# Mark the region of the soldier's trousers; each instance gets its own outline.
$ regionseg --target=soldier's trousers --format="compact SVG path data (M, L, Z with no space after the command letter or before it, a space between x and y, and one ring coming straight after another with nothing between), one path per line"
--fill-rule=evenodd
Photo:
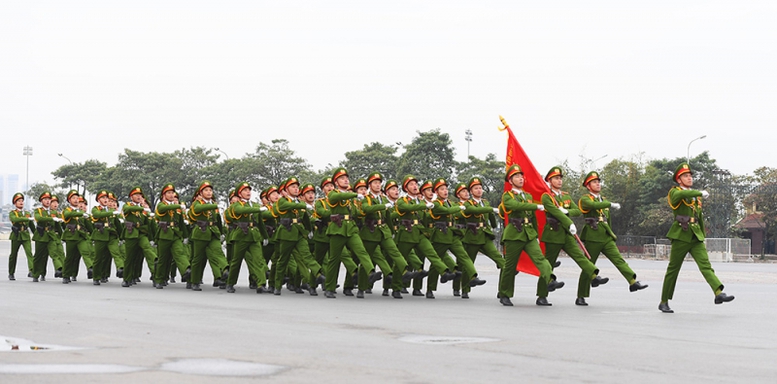
M160 284L165 282L171 273L171 269L173 264L178 268L182 277L186 270L190 267L188 257L183 243L181 239L169 240L160 239L157 246L158 257L153 277L154 282Z
M227 285L235 285L238 279L243 260L245 259L249 272L249 281L256 282L259 286L263 286L266 282L266 263L263 256L261 243L240 241L233 242L232 258L230 264Z
M217 238L212 238L209 240L193 240L193 253L191 267L191 283L198 284L202 282L206 261L210 264L214 276L214 280L224 278L224 273L227 269L226 258L222 249L220 240Z
M11 251L9 257L9 266L8 268L9 274L15 274L16 268L18 251L21 246L25 253L27 260L28 270L31 274L33 270L33 255L31 247L31 242L28 240L11 240Z
M98 280L110 278L111 264L111 258L116 256L114 255L119 255L118 239L114 237L107 241L97 240L94 241L94 247L95 257L93 267L93 280Z
M275 290L280 290L283 283L284 277L289 266L289 262L293 255L297 263L304 265L311 275L317 276L323 272L320 264L318 264L310 253L307 239L301 237L297 240L280 240L276 247L279 247L278 265L276 271L274 286Z
M538 240L532 240L528 242L513 240L504 240L505 252L505 264L500 273L499 292L499 297L513 297L514 291L516 268L521 252L525 251L539 271L540 275L539 279L543 285L547 285L553 278L551 265L542 253Z
M46 275L47 263L49 255L49 242L45 242L35 241L35 251L33 257L33 268L32 273L34 278Z
M157 256L147 236L142 235L137 238L125 239L125 257L123 277L123 281L131 282L136 278L141 278L143 259L150 260L149 268L151 272L151 279L154 277L153 269Z
M79 263L83 255L89 254L91 251L89 242L84 239L77 240L70 240L66 241L66 254L63 269L63 277L77 277L79 270Z
M345 265L346 261L342 258L343 250L346 246L353 256L357 257L360 265L369 272L374 271L375 267L371 260L370 256L367 252L361 239L358 235L349 236L335 235L330 236L329 263L326 269L327 273L326 290L331 291L335 291L337 283L341 260ZM357 273L356 267L352 270L349 270L349 273ZM346 288L352 286L348 281L344 286Z
M504 267L505 259L497 249L492 241L487 241L483 244L463 244L472 262L474 263L479 252L481 252L492 260L500 270ZM463 284L461 287L462 292L470 292L471 288L468 284ZM461 281L468 281L473 278L468 276L466 271L463 271L463 273ZM457 288L455 285L454 290Z
M598 275L599 269L595 266L593 262L586 257L576 240L572 235L566 235L564 244L545 243L545 257L552 267L556 262L560 251L564 250L567 255L581 268L581 276L587 276L589 288L592 279ZM547 284L543 284L538 281L537 292L537 297L547 297L548 293ZM589 297L587 296L577 296L580 297ZM585 277L580 278L585 280Z
M61 271L64 265L65 251L63 246L61 240L57 239L48 242L48 252L55 270Z
M392 238L384 238L379 242L367 241L363 241L365 249L369 255L372 255L372 259L376 265L378 265L385 276L392 275L392 285L397 290L401 289L401 277L407 270L408 265ZM368 274L370 272L363 267L359 267L359 290L364 290L373 288L369 285ZM375 252L379 245L381 252Z
M585 245L588 252L591 257L591 262L595 264L600 254L604 254L612 263L626 280L630 283L636 279L636 275L622 256L619 251L614 240L604 242L586 242ZM578 297L589 297L591 288L590 279L586 281L587 277L582 271L578 283Z
M713 291L723 290L724 286L717 277L710 263L704 242L696 240L689 242L678 240L672 240L669 262L663 284L661 302L672 300L676 284L677 278L686 254L690 253L703 276Z
M410 265L417 264L416 270L423 269L424 259L428 259L431 265L430 270L435 271L440 275L449 269L448 265L439 257L431 243L427 238L422 236L418 243L398 242L397 247L402 255ZM416 289L420 289L423 278L414 278L413 284ZM413 260L413 256L411 256L411 250L416 252L415 260Z
M454 239L453 244L432 243L436 253L451 271L458 270L461 265L463 277L465 269L470 277L464 284L468 286L469 281L477 274L474 264L467 253L459 239ZM436 291L440 274L433 269L429 274L427 281L427 290ZM456 261L448 254L448 250L456 257Z

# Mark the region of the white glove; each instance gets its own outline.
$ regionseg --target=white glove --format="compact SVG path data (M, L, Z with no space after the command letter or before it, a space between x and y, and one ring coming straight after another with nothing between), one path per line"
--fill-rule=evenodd
M188 220L185 219L183 220L184 224L189 225L190 224Z
M308 238L308 239L312 239L314 235L315 234L311 231L310 233L309 231Z
M621 208L621 205L618 203L611 203L611 208L617 210Z
M64 222L64 220L58 217L53 217L52 220L59 223Z
M183 243L184 245L188 245L189 240L190 239L186 238L184 240L183 238Z
M155 213L149 213L148 216L153 218L154 216L155 218Z
M185 203L181 203L180 205L180 209L185 211L186 210L186 206Z
M314 207L312 205L308 204L306 204L306 208L309 210L313 211L314 209Z
M122 212L118 210L114 210L112 213L117 216L122 214Z
M264 206L261 206L260 208L260 212L264 212L268 210L268 208Z
M151 211L151 209L149 208L144 208L144 211L148 213L152 212Z
M124 219L120 218L119 217L119 222L122 223L126 222L125 221Z
M121 246L124 244L124 240L119 240L118 245ZM153 245L153 242L150 243Z
M394 207L394 204L390 202L389 202L385 204L386 209L390 209Z
M362 200L364 199L364 195L360 194L357 194L356 198L361 201Z
M706 190L702 190L701 193L702 194L702 198L706 199L707 198L709 197L709 193Z
M465 211L467 209L464 205L460 205L459 207L461 211Z
M537 210L541 211L545 211L545 209L544 205L540 204L537 205Z
M223 235L220 235L220 241L223 243L225 240L225 235L221 234Z
M149 241L149 243L152 247L155 246L155 242L153 241Z
M267 246L269 244L269 240L267 239L263 239L262 244L263 246Z
M427 202L426 205L427 208L432 209L434 206L434 204L429 202Z
M85 218L87 218L87 220L90 216L88 213L84 213L82 217Z
M433 193L432 198L432 200L436 200L438 196L437 195L436 193Z
M577 234L577 230L574 224L570 224L569 231L569 232L571 235L575 235Z
M565 208L563 207L558 207L558 208L562 213L566 215L567 214L570 212Z
M500 211L499 212L499 208L493 208L493 210L494 214L499 215Z

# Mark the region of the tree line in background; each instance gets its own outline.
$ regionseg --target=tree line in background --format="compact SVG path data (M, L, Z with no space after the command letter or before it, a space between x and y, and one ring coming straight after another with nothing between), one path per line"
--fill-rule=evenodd
M386 145L378 142L366 143L362 149L344 153L345 158L336 165L328 164L324 169L314 170L308 162L289 147L288 140L278 139L259 144L254 152L237 159L222 160L217 149L201 147L177 150L171 153L141 152L125 149L114 166L95 160L64 165L52 172L58 185L33 184L27 194L34 197L47 189L63 194L67 189L77 189L82 193L108 189L126 202L129 190L135 186L142 186L152 206L156 204L161 186L172 182L184 200L190 199L199 182L209 180L214 186L217 197L222 200L236 183L247 180L257 191L293 175L316 185L336 167L343 166L350 172L352 182L377 170L387 178L401 179L405 174L412 174L422 181L442 177L452 185L457 182L466 182L473 176L482 177L487 200L500 202L504 181L504 155L489 154L482 159L470 155L466 162L457 162L450 136L437 130L418 132L409 144ZM612 212L614 232L625 235L664 237L672 223L672 213L665 198L673 184L672 175L675 169L685 158L644 160L644 154L638 154L629 159L614 159L599 170L603 181L603 196L622 205L622 209ZM777 220L777 169L765 167L755 170L753 175L734 175L718 166L706 151L689 161L695 173L695 187L708 190L711 196L704 202L708 237L736 237L739 233L732 227L752 207L763 213L762 219L768 239L774 237ZM581 184L582 177L591 169L591 161L581 156L579 165L560 164L565 171L564 187L577 201L586 191ZM534 164L542 173L556 164Z

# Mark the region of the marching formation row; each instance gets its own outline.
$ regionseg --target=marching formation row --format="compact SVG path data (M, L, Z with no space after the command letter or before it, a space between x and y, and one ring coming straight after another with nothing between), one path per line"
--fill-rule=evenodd
M45 192L39 196L40 207L31 212L23 211L24 196L18 192L12 199L16 209L9 214L13 227L8 279L15 280L18 249L24 248L32 281L46 280L48 259L52 258L56 274L65 285L77 280L82 259L95 286L108 281L113 260L124 288L139 283L144 258L153 278L153 286L162 290L178 270L188 289L201 292L206 263L210 264L215 286L234 294L243 261L247 263L249 287L259 293L281 294L283 283L296 292L317 295L321 285L327 298L335 298L341 264L346 268L342 294L362 298L382 279L383 295L401 299L403 293L433 298L439 284L452 283L455 297L468 298L472 288L487 283L479 277L473 261L481 252L500 269L498 297L502 305L511 306L519 255L526 253L538 275L536 305L549 306L548 294L565 285L552 274L561 249L581 268L575 304L585 306L591 288L608 283L595 264L600 253L609 259L628 282L631 293L646 288L618 251L610 224L610 210L621 206L602 197L599 175L591 171L582 182L589 192L576 203L563 189L562 168L554 166L544 178L551 188L537 200L523 189L525 180L520 165L508 166L505 179L512 187L495 207L483 198L483 185L478 177L451 187L443 178L422 183L410 174L400 180L384 180L379 172L351 183L346 169L339 168L317 185L325 197L317 198L317 186L300 183L296 176L261 191L261 203L251 202L252 187L244 181L229 193L230 204L223 213L215 202L210 182L201 182L190 205L181 202L173 184L163 186L158 204L152 210L140 186L129 191L129 201L119 209L117 197L105 189L95 194L99 205L87 212L85 201L75 190L68 192L63 210L57 197ZM681 163L674 176L678 186L670 190L667 198L676 219L668 235L673 245L659 309L670 313L669 304L685 253L691 253L715 294L715 304L731 301L711 267L704 246L704 226L701 209L706 192L692 189L693 179L689 165ZM503 222L504 256L496 249L492 228ZM583 216L585 223L580 234L570 217ZM538 229L537 212L544 212L545 225ZM36 242L34 256L30 241Z

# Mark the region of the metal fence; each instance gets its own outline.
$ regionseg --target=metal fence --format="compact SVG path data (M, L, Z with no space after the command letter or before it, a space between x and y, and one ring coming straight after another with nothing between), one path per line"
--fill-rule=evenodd
M729 238L706 238L705 243L710 261L724 262L741 261L748 261L752 259L751 250L751 239Z

